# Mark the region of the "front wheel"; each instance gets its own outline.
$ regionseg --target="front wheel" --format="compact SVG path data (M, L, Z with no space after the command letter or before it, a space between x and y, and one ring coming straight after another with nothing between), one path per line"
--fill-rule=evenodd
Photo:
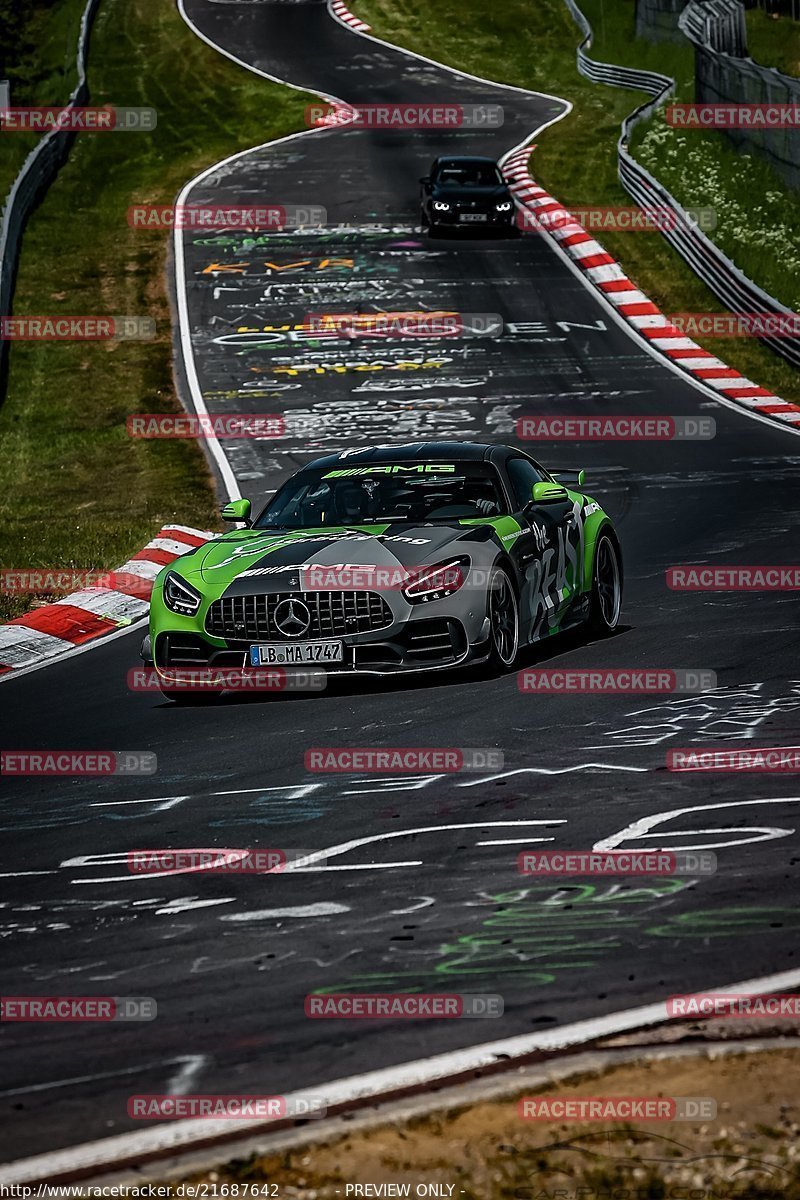
M488 613L490 624L490 646L489 665L491 669L504 671L512 668L519 652L519 616L517 598L511 580L504 569L498 568L492 576L489 587Z
M610 634L618 625L621 611L622 597L622 573L619 551L614 541L606 534L601 534L595 552L590 609L587 624L589 631L599 636Z

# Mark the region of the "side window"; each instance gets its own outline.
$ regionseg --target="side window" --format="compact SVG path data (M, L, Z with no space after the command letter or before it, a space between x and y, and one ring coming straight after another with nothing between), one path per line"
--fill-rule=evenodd
M507 471L515 504L515 511L520 511L529 503L533 485L545 478L530 461L519 457L515 457L508 460L507 465Z

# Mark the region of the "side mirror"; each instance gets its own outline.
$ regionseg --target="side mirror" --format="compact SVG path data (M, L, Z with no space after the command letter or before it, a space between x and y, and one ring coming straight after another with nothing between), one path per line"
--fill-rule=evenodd
M249 521L251 510L251 503L249 499L242 499L230 501L221 507L221 515L223 520L234 522Z
M530 504L542 504L563 502L568 499L567 489L559 484L548 481L540 481L533 485Z
M430 176L424 176L419 179L420 184L426 186L430 184L431 180Z

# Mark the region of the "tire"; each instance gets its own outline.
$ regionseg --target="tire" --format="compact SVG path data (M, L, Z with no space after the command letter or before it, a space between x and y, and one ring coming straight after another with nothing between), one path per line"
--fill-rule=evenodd
M519 607L515 589L505 569L498 567L493 573L489 584L488 601L488 612L490 623L490 650L488 665L490 670L500 672L508 671L513 667L519 652Z
M622 602L622 566L618 548L614 540L605 533L601 533L595 551L589 616L587 620L587 630L597 636L607 636L615 630L619 622Z
M420 209L420 223L423 228L428 227L430 223L427 215L423 206Z

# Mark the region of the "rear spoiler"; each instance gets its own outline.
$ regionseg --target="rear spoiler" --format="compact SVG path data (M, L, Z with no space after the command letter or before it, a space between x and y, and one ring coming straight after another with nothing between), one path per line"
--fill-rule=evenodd
M559 482L573 484L579 487L583 486L585 482L585 470L581 468L573 469L566 469L550 472L553 478Z

